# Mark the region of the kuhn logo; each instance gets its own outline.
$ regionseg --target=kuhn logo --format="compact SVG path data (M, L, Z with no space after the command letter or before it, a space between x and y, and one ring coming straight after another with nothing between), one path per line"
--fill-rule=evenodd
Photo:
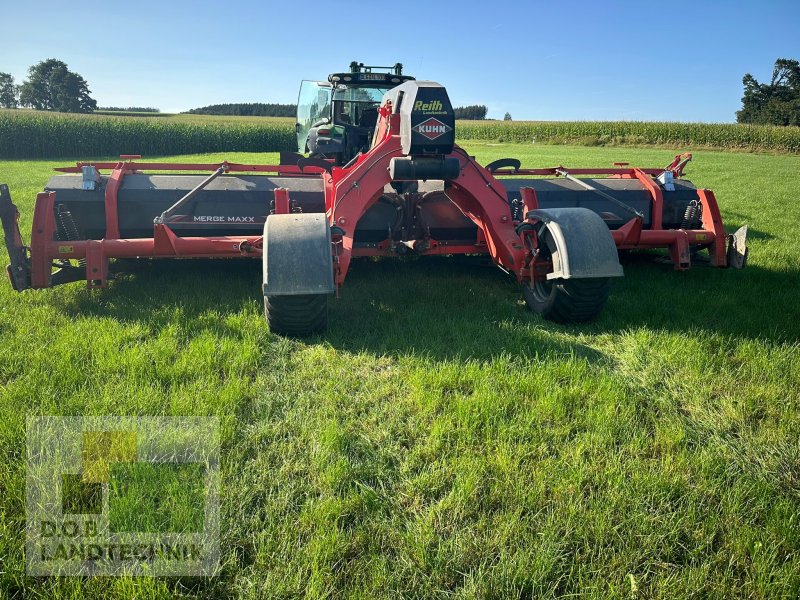
M451 127L434 118L430 118L420 123L411 129L431 140L439 138L452 130Z

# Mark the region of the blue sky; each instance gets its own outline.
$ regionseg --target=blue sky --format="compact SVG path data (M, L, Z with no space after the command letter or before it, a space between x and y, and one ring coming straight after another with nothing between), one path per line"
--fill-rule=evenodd
M406 0L402 2L267 2L143 1L88 3L0 0L0 71L11 72L20 83L30 65L47 58L59 58L87 79L100 105L155 106L169 112L220 102L295 102L300 79L324 79L328 72L345 69L352 59L375 65L403 62L409 75L444 83L454 104L487 104L490 117L501 118L507 110L516 119L632 119L722 122L734 120L742 95L741 77L749 71L759 80L768 79L777 57L800 58L800 1L767 0L748 2L697 1L621 2L458 2Z

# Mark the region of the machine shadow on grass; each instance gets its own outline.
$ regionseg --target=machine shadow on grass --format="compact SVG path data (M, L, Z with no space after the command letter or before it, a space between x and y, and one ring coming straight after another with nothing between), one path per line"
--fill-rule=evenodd
M526 355L560 353L552 345L594 361L601 359L599 353L582 344L566 342L575 335L616 334L639 328L681 333L692 331L741 338L800 341L800 324L791 317L797 306L800 272L775 272L752 265L741 271L713 268L699 260L689 272L674 272L672 265L660 264L653 254L638 253L621 257L626 276L615 281L610 298L596 323L561 325L543 320L526 309L517 283L483 259L428 258L416 262L396 261L356 264L339 300L331 303L331 330L326 337L333 345L352 350L369 350L379 353L409 350L447 356L458 354L482 359L502 353ZM776 292L766 297L765 290L787 290L782 296Z
M151 328L161 328L178 323L186 329L198 333L204 330L240 335L224 324L225 316L261 307L259 292L261 277L260 265L253 261L213 260L197 259L193 260L131 260L112 267L120 271L107 289L95 291L84 289L50 299L67 315L73 318L86 317L110 318L125 323L138 323ZM214 319L201 317L215 313L224 318ZM82 283L74 283L69 287L82 288ZM252 315L263 319L263 314Z
M540 359L573 357L591 362L606 361L603 354L582 343L568 339L528 311L523 303L518 285L485 257L426 257L418 259L355 261L339 299L330 301L329 330L323 338L336 348L351 352L368 352L378 355L419 355L441 360L463 359L488 360L502 355Z
M706 262L696 259L690 271L676 272L671 265L657 263L651 253L631 253L621 257L625 276L615 281L608 304L590 331L600 333L616 333L638 327L679 333L689 331L702 332L736 338L795 342L800 341L800 323L794 316L800 296L800 271L795 269L773 270L750 264L743 270L713 268Z
M753 265L742 271L714 269L699 260L689 272L675 272L670 265L657 263L652 254L630 253L621 258L626 276L615 281L611 297L596 323L563 326L542 320L524 307L518 284L483 257L429 257L394 260L356 260L339 297L329 301L329 330L323 334L303 339L306 344L325 343L350 352L369 352L378 355L424 355L439 359L489 359L503 354L538 358L574 356L592 362L605 361L603 355L585 344L573 340L575 335L614 334L642 327L673 332L699 331L732 337L800 341L800 324L790 317L796 306L799 272L774 272ZM223 316L245 311L251 319L263 319L259 261L198 260L176 261L140 261L124 267L129 271L102 292L83 292L60 300L64 312L72 316L100 316L159 328L179 321L186 330L238 334L226 326L223 318L200 318L213 312ZM763 290L784 290L768 297Z
M569 342L524 308L516 283L484 258L461 257L435 259L357 260L339 297L329 299L329 329L323 334L299 339L304 344L328 343L344 351L397 355L412 354L444 359L488 359L503 354L537 357L576 356L592 361L602 360L602 355L588 346ZM197 260L156 260L125 263L125 271L103 291L76 289L74 293L55 296L49 300L71 318L90 317L107 318L157 329L178 323L183 330L240 336L242 332L226 326L224 316L243 312L266 331L261 293L261 266L259 261Z

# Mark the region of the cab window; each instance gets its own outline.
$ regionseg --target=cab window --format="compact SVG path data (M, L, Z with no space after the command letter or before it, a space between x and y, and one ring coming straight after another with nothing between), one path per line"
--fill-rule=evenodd
M391 88L367 87L351 87L344 85L339 85L333 92L334 123L341 125L354 125L371 128L377 120L377 111L384 94Z

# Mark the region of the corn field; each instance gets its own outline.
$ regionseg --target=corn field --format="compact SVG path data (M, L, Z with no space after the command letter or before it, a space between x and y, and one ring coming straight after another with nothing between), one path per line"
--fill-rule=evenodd
M737 124L715 124L668 122L604 121L545 122L461 121L456 128L460 139L529 143L568 143L578 145L669 145L677 147L706 147L726 149L768 150L786 152L800 152L800 128Z
M233 151L244 152L289 151L296 150L293 119L232 117L223 118L189 115L160 116L155 118L47 113L23 110L0 110L0 158L75 158L112 157L122 154L140 154L147 156ZM800 128L750 125L658 122L541 122L459 121L457 127L458 139L505 142L588 145L668 145L678 148L693 147L800 152Z
M291 119L228 120L173 117L119 117L46 113L18 110L0 111L0 158L114 157L123 154L140 154L146 156L201 153L217 151L241 151L245 152L288 151L296 149L296 140Z

